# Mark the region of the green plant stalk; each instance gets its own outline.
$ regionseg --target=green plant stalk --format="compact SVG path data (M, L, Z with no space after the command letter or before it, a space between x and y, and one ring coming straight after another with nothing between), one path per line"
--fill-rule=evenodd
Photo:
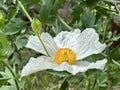
M101 42L104 43L105 43L105 39L106 33L108 31L104 30L103 33L103 37Z
M61 17L57 15L58 19L60 20L62 24L66 26L70 31L74 31L73 30L62 18L61 20Z
M117 3L114 3L115 6L117 11L118 11L118 12L120 16L120 11L117 5Z
M22 4L19 0L16 1L18 1L18 5L19 4L23 11L26 15L30 21L31 23L32 21L32 19Z
M44 43L40 37L40 35L37 35L39 39L39 40L43 46L44 49L49 57L50 57L50 54L48 52L46 47Z
M96 90L94 89L99 90L97 77L97 74L95 74L95 80L93 82L92 90Z
M9 70L13 76L14 77L16 77L14 73L10 67L11 66L8 66L3 60L2 62ZM16 86L17 90L20 90L18 83L16 79L14 79Z
M30 21L32 24L32 19L22 4L19 0L17 0L19 4L23 11ZM40 37L40 35L37 35L40 41L43 46L43 47L46 52L48 56L50 56L45 46L45 45Z
M90 85L91 87L91 81L89 77L88 82L88 90L92 90L91 89Z

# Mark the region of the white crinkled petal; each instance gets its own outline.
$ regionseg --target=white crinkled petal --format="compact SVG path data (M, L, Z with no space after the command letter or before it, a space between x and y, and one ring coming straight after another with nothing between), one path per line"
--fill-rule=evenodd
M73 72L73 68L71 67L72 66L67 63L67 62L63 62L62 64L54 66L52 69L56 71L66 71L72 73Z
M41 38L45 45L49 54L51 55L49 56L53 56L57 49L57 47L52 37L47 33L42 33L41 36ZM47 55L46 51L44 50L43 46L39 40L37 36L35 36L31 35L29 38L28 42L26 46L26 47L34 50L43 54Z
M62 48L66 47L64 48L69 48L73 50L77 55L77 60L83 59L84 58L90 55L95 54L101 53L105 48L106 46L105 44L101 44L99 41L99 37L98 35L93 28L89 28L85 29L81 34L81 32L79 29L75 29L73 32L69 32L65 31L65 32L63 31L57 35L54 39L58 47Z
M65 47L64 46L68 33L69 34L71 33L67 31L63 31L61 32L60 33L55 36L57 37L54 37L54 40L59 48Z
M41 43L40 45L40 42L37 36L35 36L31 35L29 38L28 43L27 41L26 47L34 50L41 53L46 55L46 53L42 45Z
M80 38L81 31L79 29L75 29L73 32L63 31L61 32L57 35L56 36L54 39L56 43L59 48L69 48L75 51L77 47L77 43L79 36Z
M47 50L51 57L52 56L55 54L56 50L58 50L56 43L55 44L54 40L49 33L42 33L41 37L45 45Z
M79 72L84 72L88 70L89 69L98 69L103 70L105 66L105 65L107 62L107 60L105 59L94 62L83 61L79 61L74 65L69 65L68 63L64 62L60 65L59 65L55 63L50 59L53 59L45 56L40 56L42 57L35 58L31 57L33 58L30 58L29 62L23 67L21 74L22 78L24 76L26 76L33 73L44 70L49 69L51 69L57 71L66 71L74 75L78 73Z
M107 62L107 60L105 59L101 60L100 60L96 62L80 61L79 61L75 64L77 65L70 65L64 62L65 63L63 63L59 66L54 67L53 70L60 71L66 71L74 75L78 73L79 72L84 72L90 69L98 69L103 70L105 66L105 65Z
M21 72L21 75L22 77L36 72L48 69L50 69L54 66L52 62L50 62L49 58L44 56L40 56L42 57L35 58L31 57L29 61L23 68Z
M98 69L103 70L105 66L105 65L107 62L107 60L105 59L101 60L99 60L95 62L81 61L79 61L75 64L77 65L72 65L73 70L72 73L72 74L76 75L75 74L79 72L84 72L90 69Z
M82 59L90 55L95 54L101 53L105 48L106 46L106 44L101 44L99 41L99 36L98 35L93 28L88 28L83 31L78 39L78 42L76 50L77 54L77 60L80 59Z

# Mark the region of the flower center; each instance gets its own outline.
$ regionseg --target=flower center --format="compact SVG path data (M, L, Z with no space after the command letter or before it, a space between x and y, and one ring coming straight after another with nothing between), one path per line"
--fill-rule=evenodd
M59 48L55 54L54 61L58 64L60 65L62 62L66 62L71 65L76 63L76 53L72 50L68 48L60 48L60 50Z

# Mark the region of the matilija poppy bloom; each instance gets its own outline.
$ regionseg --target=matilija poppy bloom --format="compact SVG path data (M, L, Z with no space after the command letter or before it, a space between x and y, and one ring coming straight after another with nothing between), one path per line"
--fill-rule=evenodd
M107 60L106 59L100 60L95 61L97 62L90 62L82 60L84 58L90 55L95 54L101 53L105 48L106 46L106 44L101 44L99 41L99 37L98 35L93 28L86 28L82 33L79 29L75 29L73 32L63 31L61 32L55 37L53 39L49 33L43 33L41 34L41 38L43 41L50 56L48 56L39 40L37 36L35 36L31 35L26 46L28 48L30 48L34 50L43 54L44 55L36 58L32 57L31 57L29 61L23 68L21 74L21 76L25 76L36 72L48 69L51 69L57 71L66 71L74 75L79 72L84 72L88 70L89 69L98 69L103 70L105 65L107 62Z

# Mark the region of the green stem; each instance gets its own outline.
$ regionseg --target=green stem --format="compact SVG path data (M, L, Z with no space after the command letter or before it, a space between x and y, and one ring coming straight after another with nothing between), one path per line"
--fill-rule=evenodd
M88 80L88 90L91 90L90 86L91 82L90 77Z
M41 35L37 35L39 39L39 40L43 46L44 49L49 57L50 57L50 55L47 50L47 49L40 36Z
M10 66L8 66L3 60L2 62L9 70L13 76L15 78L16 77ZM16 86L17 90L20 90L19 87L17 80L15 79L14 79Z
M98 83L97 80L97 74L95 74L94 78L95 76L95 78L93 82L92 89L93 90L95 90L97 87L97 90L99 90L97 83Z
M66 26L70 31L74 31L73 30L63 19L60 19L62 18L57 15L58 19L60 20L62 24Z
M30 21L31 23L32 21L32 19L22 4L19 0L16 1L18 1L18 5L19 4L23 11L26 15Z
M17 0L19 4L23 11L26 15L32 24L32 19L22 4L19 0ZM46 52L48 56L50 56L42 40L40 37L40 35L37 35L40 41L43 46L43 47Z
M103 34L102 43L106 42L105 41L106 33L106 29L104 29Z

